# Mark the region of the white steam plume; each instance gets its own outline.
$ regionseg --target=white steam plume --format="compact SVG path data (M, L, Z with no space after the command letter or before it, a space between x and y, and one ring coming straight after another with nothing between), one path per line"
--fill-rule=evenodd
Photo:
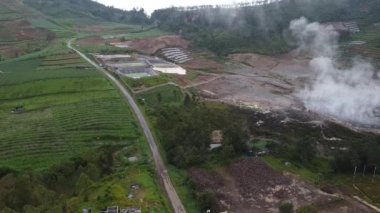
M363 125L380 126L380 119L378 114L380 105L380 82L374 78L375 72L372 65L358 59L353 59L353 65L347 68L341 68L336 61L338 45L338 34L331 27L325 26L315 22L310 24L307 19L302 17L301 19L293 20L290 24L290 29L293 35L297 40L301 51L306 51L312 54L313 58L310 63L311 68L316 74L316 79L311 83L310 87L306 88L298 94L301 99L309 110L318 112L332 116L341 120Z

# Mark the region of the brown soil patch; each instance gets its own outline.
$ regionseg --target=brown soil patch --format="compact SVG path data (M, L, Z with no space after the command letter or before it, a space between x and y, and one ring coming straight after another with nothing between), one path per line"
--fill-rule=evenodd
M81 32L97 33L99 33L105 31L105 28L104 27L96 26L81 26L78 30Z
M101 45L105 43L105 41L102 37L98 36L92 36L94 37L83 38L85 39L80 39L78 42L78 44L83 45Z
M138 51L145 54L154 54L159 50L165 48L172 47L176 47L184 49L187 49L190 43L179 36L173 35L169 36L163 36L155 38L145 39L136 40L124 42L119 43L124 44L129 46L129 47Z
M217 205L219 211L246 212L277 212L280 205L284 202L291 202L297 207L308 205L318 202L325 202L331 200L331 197L320 194L316 188L308 184L299 181L292 177L273 170L258 158L246 158L230 165L217 171L207 171L199 169L194 169L190 170L190 178L196 185L198 191L210 191L214 192L218 201Z
M352 52L356 54L363 55L367 57L369 57L380 58L380 50L375 50L370 48L368 45L364 44L365 45L358 45L352 48L351 49Z
M177 75L173 76L176 84L177 84L183 87L188 87L193 85L196 86L200 84L206 83L215 78L215 76L213 75L200 74L194 79L189 79L189 76L179 75ZM197 72L195 71L190 70L189 73L192 72Z
M228 57L232 60L232 61L246 64L252 67L263 71L267 71L271 70L277 66L280 63L279 60L275 59L276 58L266 56L248 53L246 54L233 54Z
M222 71L221 70L223 69L223 65L215 61L206 59L194 59L192 60L187 62L182 65L187 69L202 70Z

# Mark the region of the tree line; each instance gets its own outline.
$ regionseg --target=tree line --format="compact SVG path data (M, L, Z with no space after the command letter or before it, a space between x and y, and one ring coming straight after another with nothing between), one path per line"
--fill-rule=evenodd
M197 45L201 47L205 47L220 55L224 55L235 52L255 52L265 54L275 54L285 52L292 48L288 43L285 35L289 25L290 21L300 17L304 16L313 21L325 22L334 21L340 21L359 20L365 24L380 22L380 2L375 0L336 0L332 1L326 0L313 1L303 0L284 0L279 2L271 4L259 6L238 8L201 8L197 10L187 11L182 11L175 8L169 8L155 11L152 15L152 22L156 22L162 29L178 33L191 40Z
M135 9L128 11L106 6L97 2L90 0L28 0L24 0L24 3L46 14L56 18L84 18L99 19L105 21L115 22L119 23L140 24L146 24L150 22L150 21L144 10L145 9Z

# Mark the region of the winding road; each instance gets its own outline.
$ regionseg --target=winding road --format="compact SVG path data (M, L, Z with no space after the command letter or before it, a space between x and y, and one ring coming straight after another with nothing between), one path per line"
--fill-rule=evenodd
M173 209L174 213L185 213L186 211L172 183L169 176L165 165L160 154L154 138L147 122L141 111L133 98L128 91L122 84L122 83L107 71L90 59L84 54L72 46L72 42L76 39L75 38L67 41L67 47L75 52L92 65L98 70L102 72L119 90L123 95L129 103L139 122L143 130L145 136L149 144L153 157L155 164L156 169L161 182L166 192Z

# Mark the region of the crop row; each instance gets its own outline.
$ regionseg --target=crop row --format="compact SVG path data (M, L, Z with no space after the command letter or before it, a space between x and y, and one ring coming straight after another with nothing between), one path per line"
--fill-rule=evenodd
M42 80L50 79L73 78L90 77L94 77L98 76L98 73L93 70L81 70L70 68L68 69L45 70L31 71L32 72L0 73L0 86L18 84L26 83L28 82Z
M57 65L74 64L82 64L85 62L80 58L71 58L73 59L57 60L44 61L40 66L52 66Z
M74 154L79 154L89 149L108 144L128 145L131 141L135 141L139 134L138 130L132 115L125 103L119 99L114 98L108 99L107 98L90 101L83 101L78 103L61 105L56 106L49 109L34 110L19 114L12 114L0 109L0 127L2 130L0 137L0 166L4 163L11 165L18 168L28 165L28 159L32 158L36 160L36 167L42 167L47 164L44 160L52 161L57 160L56 154L61 157L66 159Z

